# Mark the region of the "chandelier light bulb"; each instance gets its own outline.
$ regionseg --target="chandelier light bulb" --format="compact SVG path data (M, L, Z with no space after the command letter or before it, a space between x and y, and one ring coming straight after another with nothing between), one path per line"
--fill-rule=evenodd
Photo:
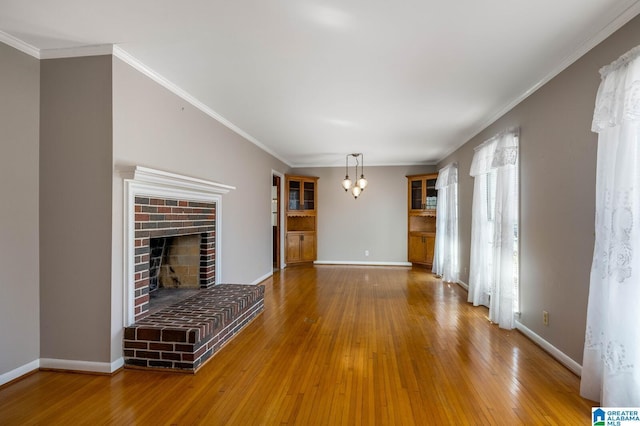
M360 179L358 181L358 185L362 191L363 190L366 188L366 187L368 183L364 175L361 175Z
M361 188L357 185L355 185L352 190L353 197L357 199L361 192Z
M350 180L348 175L346 175L344 180L342 181L342 185L345 191L348 191L350 188L352 184L352 181Z

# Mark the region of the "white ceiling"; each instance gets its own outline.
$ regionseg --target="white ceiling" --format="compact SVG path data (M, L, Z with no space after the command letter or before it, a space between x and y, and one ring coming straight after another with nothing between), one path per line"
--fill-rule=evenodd
M429 0L366 0L338 1L283 0L187 0L118 0L100 1L78 0L0 0L0 31L42 51L115 43L120 51L167 80L220 117L222 121L292 166L322 166L343 165L346 153L363 152L368 165L435 164L639 12L639 0L462 0L449 2Z

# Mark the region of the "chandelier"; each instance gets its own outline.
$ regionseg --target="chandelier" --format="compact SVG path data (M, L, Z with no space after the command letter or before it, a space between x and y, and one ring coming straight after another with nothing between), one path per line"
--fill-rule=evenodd
M366 187L368 183L364 176L363 172L364 166L364 158L362 153L355 153L346 155L345 179L342 182L342 186L346 192L350 190L356 200L360 194ZM357 179L358 173L358 168L360 165L360 177L353 185L348 173L349 163L349 157L354 157L355 161L355 176ZM359 159L363 160L361 166Z

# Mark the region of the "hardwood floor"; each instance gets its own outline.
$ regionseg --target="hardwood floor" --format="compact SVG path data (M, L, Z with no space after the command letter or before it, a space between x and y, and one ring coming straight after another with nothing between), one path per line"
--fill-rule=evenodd
M501 330L486 319L487 310L466 304L466 292L456 285L443 283L426 271L397 267L320 266L287 268L265 282L265 312L209 361L196 375L125 370L111 377L49 372L37 373L0 390L0 425L54 424L163 424L250 425L254 424L343 425L573 425L590 424L591 402L578 396L579 379L518 332Z

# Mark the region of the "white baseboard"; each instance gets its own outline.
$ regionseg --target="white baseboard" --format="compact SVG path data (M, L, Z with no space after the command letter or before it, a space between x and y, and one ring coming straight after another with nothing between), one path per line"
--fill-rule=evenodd
M271 271L266 274L258 278L251 283L252 285L256 285L267 279L273 275L273 271Z
M37 359L24 365L0 375L0 386L12 381L33 371L39 369L41 360Z
M122 356L111 363L111 373L112 373L118 370L124 366L124 359Z
M544 339L518 321L516 321L516 328L546 351L567 368L580 377L581 377L582 366Z
M385 261L381 262L371 261L337 261L319 260L314 262L314 264L319 265L343 265L366 266L410 266L413 265L409 262L393 262Z
M66 370L110 374L123 366L124 362L122 357L111 363L105 362L98 362L74 360L51 359L47 358L40 358L40 368L45 369Z
M457 283L459 285L467 291L469 290L469 288L468 284L460 280L458 280Z

